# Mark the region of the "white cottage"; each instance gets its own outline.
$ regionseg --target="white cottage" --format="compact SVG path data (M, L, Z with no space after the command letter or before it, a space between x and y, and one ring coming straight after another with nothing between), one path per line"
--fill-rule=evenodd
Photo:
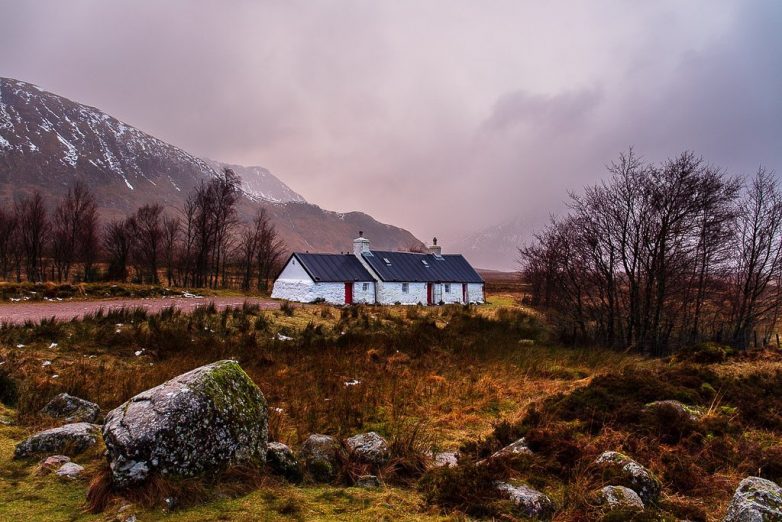
M427 253L376 251L370 249L370 244L360 231L359 237L353 240L353 254L321 254L295 253L291 255L274 284L272 297L301 302L310 302L321 300L335 304L371 303L412 305L417 304L484 303L484 281L461 254L442 254L435 238Z

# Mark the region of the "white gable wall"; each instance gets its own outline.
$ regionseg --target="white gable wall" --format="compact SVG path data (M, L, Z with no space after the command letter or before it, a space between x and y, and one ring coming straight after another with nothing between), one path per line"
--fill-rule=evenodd
M468 283L468 302L470 303L481 304L485 302L484 293L484 283Z
M274 284L271 297L298 302L308 303L320 299L333 304L345 304L345 282L314 282L295 257L292 257L280 274ZM374 282L367 281L368 290L364 291L362 282L353 283L353 303L374 303Z

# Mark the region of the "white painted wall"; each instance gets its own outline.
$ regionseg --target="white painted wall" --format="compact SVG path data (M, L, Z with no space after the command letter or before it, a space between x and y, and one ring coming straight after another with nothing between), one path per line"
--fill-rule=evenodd
M353 302L356 303L373 304L375 301L375 282L355 282L353 285ZM363 290L363 284L367 284L367 291ZM344 289L343 291L343 299L344 297Z
M484 283L468 283L468 302L472 303L481 304L485 302L484 293Z
M427 292L426 283L409 283L409 291L405 293L402 289L403 282L378 282L378 302L381 304L394 304L398 302L405 305L415 305L419 303L426 305L427 301Z
M329 303L341 305L345 303L345 282L315 282L295 258L291 258L274 284L271 296L275 298L306 303L312 302L318 299L322 299ZM374 303L374 282L368 281L367 290L363 291L363 282L353 283L353 303Z

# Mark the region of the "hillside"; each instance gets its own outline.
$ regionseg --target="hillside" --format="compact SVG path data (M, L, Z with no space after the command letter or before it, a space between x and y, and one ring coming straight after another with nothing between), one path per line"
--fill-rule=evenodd
M514 271L518 269L518 249L529 235L529 231L520 219L513 219L503 223L464 235L456 240L449 250L455 252L461 252L473 264L481 268L504 271Z
M239 206L242 219L250 220L260 206L266 206L288 248L338 252L350 248L350 242L358 230L364 230L378 248L399 249L421 244L411 233L400 228L379 223L370 216L359 212L344 214L327 211L309 203L263 167L246 167L204 160L139 130L97 109L45 91L31 84L8 78L0 78L0 197L7 202L34 190L42 191L51 204L64 195L75 178L84 179L96 194L101 212L105 219L125 215L144 203L161 202L172 212L181 207L189 191L203 180L214 175L214 169L229 165L242 179L243 200Z

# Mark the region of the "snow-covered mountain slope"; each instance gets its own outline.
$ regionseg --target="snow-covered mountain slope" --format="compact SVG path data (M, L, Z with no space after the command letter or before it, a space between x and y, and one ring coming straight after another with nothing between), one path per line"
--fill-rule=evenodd
M518 250L529 237L529 230L521 219L513 219L503 223L474 232L457 239L454 244L444 247L447 251L460 252L475 266L487 269L511 271L518 269Z
M84 180L96 194L99 208L104 218L124 216L145 203L161 202L174 214L181 208L187 195L197 184L213 175L223 164L203 160L131 126L97 109L45 91L29 83L0 77L0 204L8 204L15 198L35 190L42 192L51 207L65 194L76 178ZM361 212L342 214L327 211L309 203L262 167L244 167L227 164L242 178L245 196L238 206L241 219L250 221L261 205L268 209L282 237L290 248L329 252L350 251L352 239L358 231L374 232L373 243L377 248L402 249L422 244L407 230L380 223Z
M305 199L272 174L268 169L258 166L244 166L220 162L204 158L205 162L217 172L227 167L240 177L243 190L248 197L255 199L279 203L293 202L306 203Z

